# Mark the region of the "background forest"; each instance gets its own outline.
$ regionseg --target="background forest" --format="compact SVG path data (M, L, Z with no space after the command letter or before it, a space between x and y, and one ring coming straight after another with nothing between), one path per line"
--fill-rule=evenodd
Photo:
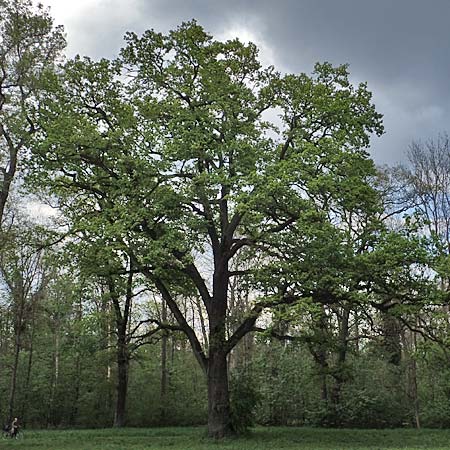
M16 415L26 427L81 427L189 425L208 424L209 436L220 437L256 424L344 427L446 427L450 425L449 295L450 209L450 140L446 134L411 144L405 166L376 167L368 154L370 139L385 132L366 84L352 85L347 66L317 64L312 74L280 74L272 67L261 67L254 44L216 41L193 20L166 34L148 31L141 36L129 32L116 60L63 59L65 40L62 27L55 27L48 11L25 0L0 0L0 416L6 422Z

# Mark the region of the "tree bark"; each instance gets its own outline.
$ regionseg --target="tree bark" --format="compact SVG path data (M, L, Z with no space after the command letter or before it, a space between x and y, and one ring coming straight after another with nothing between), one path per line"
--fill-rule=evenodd
M116 346L117 364L116 405L115 410L113 427L121 427L125 426L126 418L126 406L130 356L128 345L128 335L127 337L128 323L131 312L131 305L133 294L133 271L130 269L126 282L125 304L122 312L119 295L116 289L116 282L112 275L107 278L109 293L115 313L117 340Z
M117 366L118 370L117 379L117 395L115 412L114 423L114 427L121 427L125 426L126 418L126 405L128 382L129 358L125 342L120 342L117 351Z
M167 355L168 338L167 333L164 333L162 337L161 344L161 371L160 394L160 414L159 421L161 425L166 425L167 419L167 402L168 380ZM167 304L163 299L162 304L162 312L161 319L164 324L167 320Z
M31 375L33 362L34 339L35 331L35 301L33 301L32 308L31 326L30 335L30 340L28 360L24 390L24 398L22 403L21 418L22 425L25 426L26 424L26 417L27 411L30 386Z
M70 424L74 427L78 414L78 407L80 395L81 381L81 356L79 347L81 342L79 335L77 335L75 339L75 346L76 350L75 361L75 379L73 389L74 387L74 397L71 409L70 418ZM80 324L83 316L83 308L81 295L78 300L76 312L77 322Z
M12 369L10 386L9 403L9 415L8 422L12 422L11 421L14 415L15 398L16 394L17 378L18 365L19 361L19 357L21 346L21 335L20 331L16 331L15 339L13 368Z
M331 395L332 401L335 407L339 406L341 402L341 392L346 380L345 371L345 367L348 347L349 327L350 310L345 306L342 310L342 314L340 318L339 329L339 339L338 343L339 347L337 357L336 369L334 372L334 384Z
M60 328L59 317L58 315L53 319L55 320L54 339L53 371L51 379L50 391L47 414L47 428L51 425L55 425L59 419L56 413L55 402L56 396L58 389L59 383L60 361Z
M383 351L385 359L391 364L398 366L400 365L402 357L401 338L401 334L402 328L397 318L393 317L387 313L382 313L383 347Z
M417 376L417 365L416 360L412 353L416 351L417 347L417 340L416 333L412 331L405 331L402 336L403 342L405 349L410 349L405 354L407 366L407 393L411 403L413 415L413 424L417 429L421 429L420 411Z
M16 301L18 301L18 310L14 325L15 330L14 351L14 355L13 366L11 376L9 400L9 422L13 419L14 413L15 402L17 382L17 376L19 361L19 357L21 349L21 344L23 328L25 301L23 291L23 279L19 274L18 291L19 291L16 295Z
M229 393L227 356L229 349L226 340L226 322L228 303L228 286L229 278L227 260L216 249L215 260L215 270L213 278L213 297L209 307L209 327L210 331L209 340L209 353L207 369L208 401L208 435L212 438L217 439L221 439L234 433L231 418L230 397Z
M73 389L74 387L74 396L70 414L70 423L73 427L76 422L78 414L81 383L81 358L80 351L77 350L75 358L75 379Z
M226 352L218 350L210 353L208 361L208 372L207 376L208 392L208 436L215 439L221 439L228 435L233 434L233 428L231 423L230 404L228 380L227 361Z

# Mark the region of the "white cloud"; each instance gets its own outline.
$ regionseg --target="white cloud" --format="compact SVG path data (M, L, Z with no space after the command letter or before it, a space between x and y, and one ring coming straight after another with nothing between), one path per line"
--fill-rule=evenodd
M252 43L256 44L260 51L259 55L261 62L263 66L272 65L276 65L276 59L274 49L262 38L261 34L244 26L235 26L226 30L222 33L217 36L217 40L225 40L237 38L244 43L252 42Z
M43 4L51 7L51 13L55 20L55 23L64 25L67 35L68 46L66 52L69 57L78 54L99 57L111 57L118 51L121 46L124 33L131 28L133 23L140 18L139 0L79 0L72 2L65 0L43 0Z

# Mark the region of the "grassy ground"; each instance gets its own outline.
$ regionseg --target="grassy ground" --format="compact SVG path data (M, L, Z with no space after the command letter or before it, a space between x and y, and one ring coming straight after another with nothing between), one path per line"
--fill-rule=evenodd
M378 450L387 449L391 450L404 449L450 450L450 430L341 430L302 428L256 428L248 436L215 443L205 438L205 428L121 429L45 431L25 431L22 439L16 440L0 439L0 449L81 450L139 450L148 449L157 450L161 449L180 450L282 450Z

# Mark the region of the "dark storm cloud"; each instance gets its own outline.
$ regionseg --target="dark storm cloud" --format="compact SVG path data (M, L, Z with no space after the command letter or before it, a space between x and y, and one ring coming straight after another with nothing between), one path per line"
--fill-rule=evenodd
M367 81L378 110L385 115L386 134L381 138L373 139L372 154L377 162L393 163L402 159L409 143L414 139L431 137L450 128L450 28L448 24L450 17L450 0L435 0L428 2L416 0L326 0L242 1L232 0L225 2L202 0L149 1L137 0L126 2L115 0L102 0L90 14L84 14L84 20L76 22L77 33L73 34L93 56L113 56L122 44L122 35L127 30L143 31L149 28L164 31L174 28L183 21L195 18L209 31L219 37L231 31L246 29L269 50L276 66L290 72L311 72L315 61L329 61L335 64L349 63L353 82Z
M450 17L450 2L437 0L432 2L380 0L376 1L347 0L333 1L304 1L280 2L269 13L269 1L266 8L259 8L264 25L273 24L268 30L273 30L270 41L276 48L281 63L293 71L308 69L317 60L326 60L335 63L349 63L353 79L368 82L378 108L385 116L386 136L373 142L372 153L376 161L392 163L402 158L411 139L431 136L448 128L450 116L450 33L448 25Z

